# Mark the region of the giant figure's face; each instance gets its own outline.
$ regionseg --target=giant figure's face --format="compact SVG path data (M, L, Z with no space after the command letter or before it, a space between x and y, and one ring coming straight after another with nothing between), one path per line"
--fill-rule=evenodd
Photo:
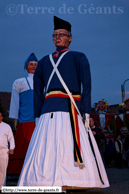
M38 63L35 61L32 61L28 62L28 63L26 67L28 73L34 74L36 68Z
M53 41L56 47L64 47L62 46L68 47L72 39L72 37L70 36L68 36L68 31L64 29L57 29L59 30L55 30L53 34Z
M97 109L101 110L101 111L105 109L105 103L101 101L98 106L99 108Z

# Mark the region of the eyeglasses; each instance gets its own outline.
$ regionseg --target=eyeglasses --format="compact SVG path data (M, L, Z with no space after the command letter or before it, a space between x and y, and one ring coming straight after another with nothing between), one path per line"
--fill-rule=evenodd
M36 62L30 62L26 65L29 66L37 66L38 63Z
M67 37L69 36L63 33L58 33L60 34L52 34L53 39L57 38L57 35L60 39L61 38L65 36L67 36Z

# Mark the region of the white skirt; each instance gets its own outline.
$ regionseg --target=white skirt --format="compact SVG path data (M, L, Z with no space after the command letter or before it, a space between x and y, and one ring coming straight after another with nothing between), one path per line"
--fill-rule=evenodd
M102 180L103 180L104 184L100 181L100 177L98 171L98 170L94 156L92 152L87 133L83 124L80 117L78 115L78 119L80 134L81 154L85 168L81 169L74 166L74 155L73 138L71 126L69 113L63 112L53 112L53 118L51 118L51 113L47 113L40 116L38 123L33 133L28 149L22 170L21 174L19 179L18 186L67 186L91 188L95 187L100 188L104 188L109 186L109 184L103 163L96 143L91 131L90 132L91 139L94 146L98 165Z

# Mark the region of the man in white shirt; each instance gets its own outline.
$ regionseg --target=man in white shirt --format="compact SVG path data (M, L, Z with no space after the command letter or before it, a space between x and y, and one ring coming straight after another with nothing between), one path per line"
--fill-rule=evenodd
M0 191L1 189L4 184L6 176L6 171L8 164L8 153L13 155L15 146L13 134L10 126L7 124L3 122L2 123L3 117L1 112L0 115ZM10 149L8 149L8 142L10 145Z

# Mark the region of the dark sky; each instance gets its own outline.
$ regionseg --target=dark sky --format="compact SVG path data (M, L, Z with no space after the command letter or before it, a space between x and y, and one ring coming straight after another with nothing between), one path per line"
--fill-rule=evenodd
M53 16L55 15L65 20L69 21L72 25L72 31L73 39L69 49L85 53L90 63L92 79L92 105L103 98L109 102L109 105L120 103L122 102L121 91L121 84L127 79L129 79L129 0L52 0L10 0L0 0L0 59L1 63L0 78L0 91L11 92L12 86L15 79L26 76L27 74L24 70L24 62L30 53L34 52L39 60L45 55L52 53L55 49L52 39L53 27ZM125 83L126 97L127 99L129 96L129 81Z

